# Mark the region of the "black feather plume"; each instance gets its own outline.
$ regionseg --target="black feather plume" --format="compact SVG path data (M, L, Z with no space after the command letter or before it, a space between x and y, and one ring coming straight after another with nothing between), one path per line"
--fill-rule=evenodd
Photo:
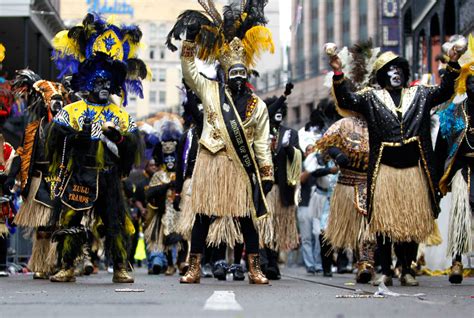
M174 52L178 49L172 42L173 39L177 40L181 40L181 35L185 33L186 30L189 25L196 25L202 28L202 26L214 26L213 22L204 14L202 12L194 10L187 10L181 14L178 18L175 24L172 29L167 36L166 45L170 50Z

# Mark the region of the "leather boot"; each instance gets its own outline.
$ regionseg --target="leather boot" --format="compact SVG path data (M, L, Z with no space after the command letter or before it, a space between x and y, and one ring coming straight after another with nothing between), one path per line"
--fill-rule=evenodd
M47 273L43 272L35 272L33 276L33 279L44 280L48 279L49 277Z
M74 267L63 267L59 272L54 275L50 277L50 281L53 282L75 282L76 280L76 278L74 274Z
M187 272L189 267L189 263L185 262L181 262L183 263L180 263L178 267L179 271L179 275L182 276Z
M249 254L248 256L249 268L248 274L249 278L249 283L252 284L269 284L269 281L262 272L260 266L260 259L259 254Z
M168 266L166 271L165 274L167 276L171 276L175 274L176 272L176 267L173 265L169 266Z
M120 264L115 267L114 265L113 276L113 280L112 278L113 283L134 283L134 279L127 271L126 265Z
M188 270L184 276L180 278L180 283L185 284L191 284L195 283L198 284L200 283L201 271L201 254L190 254L189 257L189 266Z
M366 284L370 282L375 277L375 273L373 265L366 261L362 261L358 263L358 265L356 277L356 281L357 283Z
M411 274L406 274L401 276L400 281L402 286L408 286L410 287L419 286L419 284L415 277Z
M463 265L462 263L457 261L453 261L450 271L449 278L450 283L455 284L461 284L461 283L463 279Z

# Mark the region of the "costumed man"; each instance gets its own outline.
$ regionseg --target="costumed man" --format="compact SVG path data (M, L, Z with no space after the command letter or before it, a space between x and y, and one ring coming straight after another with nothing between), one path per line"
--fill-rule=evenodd
M21 182L21 191L23 199L23 203L15 219L16 225L34 230L33 235L33 241L32 254L29 260L28 267L34 274L33 279L47 279L49 275L55 272L57 260L56 255L56 245L51 243L51 237L53 230L50 223L53 204L52 200L51 185L52 180L49 171L49 161L46 157L45 150L45 142L53 117L69 102L67 93L62 84L39 79L32 86L34 94L29 94L28 112L30 120L25 129L23 137L23 142L14 161L13 168L7 181L9 185L15 183L15 179L19 174ZM16 85L22 86L21 82L27 82L35 78L30 70L19 71L15 81Z
M413 275L411 269L413 251L417 249L418 243L424 241L435 229L435 220L439 212L439 193L433 161L433 151L430 133L430 109L448 100L454 92L454 83L459 74L459 53L453 50L449 52L450 61L440 86L417 86L406 88L409 77L409 66L407 60L389 51L380 55L375 62L373 69L381 89L367 87L356 93L351 92L348 81L342 71L342 63L336 52L336 45L325 45L326 52L330 57L330 64L334 71L333 82L333 93L337 102L338 111L343 115L350 111L358 112L367 120L370 147L368 170L367 211L369 220L370 232L377 235L377 243L382 259L382 276L375 284L383 282L387 285L392 284L391 271L391 246L392 240L400 251L399 255L402 267L401 284L408 286L417 286L418 282Z
M56 115L47 142L47 150L51 160L50 171L57 175L54 187L55 204L52 222L59 224L60 229L54 232L52 240L58 242L58 251L62 269L49 279L54 282L75 282L73 265L76 258L81 252L81 248L86 239L86 229L81 223L85 215L84 223L89 223L94 217L96 222L102 223L105 235L106 251L113 261L113 283L131 283L135 280L127 273L127 243L134 230L123 195L122 177L127 177L133 164L140 162L139 137L138 130L132 117L121 107L110 101L110 95L117 95L123 97L123 104L127 105L127 93L134 93L143 97L141 80L149 75L145 63L138 58L137 54L142 34L138 26L115 25L112 20L105 20L99 15L87 14L81 25L59 32L53 40L54 51L53 58L62 76L72 73L71 87L74 92L83 92L86 98L65 107Z
M256 228L257 219L265 217L267 210L265 195L270 191L273 184L273 167L268 139L269 133L268 113L265 104L247 87L249 69L255 65L255 58L264 50L274 51L270 30L263 26L267 22L263 13L266 1L242 1L241 6L234 5L225 6L223 18L216 10L212 0L204 8L212 20L201 12L189 10L181 15L169 35L168 46L173 50L177 49L171 42L171 38L179 39L181 34L186 31L186 40L183 44L181 56L183 75L187 85L193 90L202 101L204 114L203 129L192 181L192 210L197 214L192 233L190 261L190 268L180 283L200 283L200 258L208 236L211 218L224 223L218 228L224 238L220 242L213 239L208 243L218 245L223 241L230 245L236 241L236 228L240 227L249 260L249 283L254 284L268 284L268 280L263 274L260 267L258 234ZM225 84L207 79L198 72L195 62L196 57L208 62L218 60L225 75Z
M471 186L473 180L474 156L474 104L474 40L471 35L469 39L469 51L462 56L463 64L460 75L456 84L456 96L450 105L439 113L441 135L447 142L447 157L444 174L440 182L440 189L445 195L448 191L452 191L452 202L449 221L448 242L448 255L453 258L448 280L453 284L460 284L463 279L463 272L462 255L472 251L472 207L474 200L474 193Z
M358 262L356 278L357 283L367 283L375 277L374 262L375 239L371 241L368 233L366 204L367 188L367 172L369 152L369 146L367 124L364 118L360 114L354 113L354 116L344 118L334 123L316 143L314 148L323 153L328 153L341 170L330 203L331 211L325 233L325 238L335 250L351 249L358 254ZM370 86L370 77L373 65L380 50L379 48L372 48L371 40L357 44L348 49L344 48L338 55L344 62L344 66L351 69L345 70L353 86L352 90L357 91L366 87Z
M137 128L133 120L124 109L109 101L109 94L120 94L126 74L126 66L123 62L111 59L106 53L98 52L81 63L78 73L73 74L72 86L78 91L90 91L87 99L66 106L55 116L48 142L48 150L52 159L50 170L57 175L54 190L55 197L59 199L62 212L57 221L61 228L53 233L53 241L57 241L62 267L58 273L49 279L53 282L74 282L74 261L81 252L86 239L86 229L81 224L84 215L91 218L91 212L104 223L107 252L111 255L114 265L113 283L133 283L134 279L128 274L126 266L127 254L126 244L133 228L127 211L122 189L121 178L129 174L137 152L138 137Z
M188 247L188 242L181 237L176 231L177 222L180 215L174 208L173 203L175 199L176 169L177 154L176 148L182 134L182 126L178 121L165 118L160 120L156 126L159 133L160 143L155 147L154 154L155 161L158 167L158 171L153 174L146 192L147 202L147 213L145 229L145 237L148 249L151 253L162 252L166 253L167 263L166 275L172 275L176 272L176 268L174 264L172 251L176 247L178 250L177 263L180 273L186 272L188 266L186 262Z
M265 221L259 231L261 236L260 240L266 246L265 251L267 261L267 265L262 267L267 278L276 280L281 278L280 271L278 265L279 250L288 251L297 247L299 243L296 212L297 199L295 195L296 190L299 185L299 179L302 167L302 152L299 147L298 132L281 124L286 116L287 112L286 98L290 95L293 88L293 84L288 82L284 94L278 98L275 96L264 101L267 104L270 121L270 134L272 155L274 168L275 184L267 197L267 201L271 212L270 216L267 220L271 220L271 230L266 229Z

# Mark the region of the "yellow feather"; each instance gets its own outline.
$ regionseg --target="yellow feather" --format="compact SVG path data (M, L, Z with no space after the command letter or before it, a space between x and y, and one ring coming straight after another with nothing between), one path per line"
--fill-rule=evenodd
M246 62L247 66L252 67L256 66L256 60L260 57L263 52L267 51L273 54L275 51L275 47L273 42L271 30L266 27L262 26L256 26L247 31L242 41L244 48L246 52L247 61Z
M79 46L76 42L71 40L68 36L68 30L64 30L57 33L53 39L52 44L55 50L59 52L62 55L72 55L80 61L84 61L84 57L81 53Z

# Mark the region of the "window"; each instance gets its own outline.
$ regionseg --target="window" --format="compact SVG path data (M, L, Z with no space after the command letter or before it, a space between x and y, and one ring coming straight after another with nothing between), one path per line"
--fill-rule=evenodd
M152 47L151 45L149 53L150 54L150 58L152 61L155 57L155 53L156 49L153 45Z
M299 105L293 108L294 116L294 122L295 124L299 124L301 120L301 110Z
M159 83L160 82L165 82L166 80L166 69L159 69L158 76Z
M152 104L156 104L156 98L157 92L155 91L150 91L150 103Z
M166 52L164 48L160 48L160 58L161 60L165 59L165 52Z
M166 104L166 91L160 91L159 94L159 104Z
M156 82L158 75L159 77L159 72L157 68L153 68L151 69L152 75L152 82Z

